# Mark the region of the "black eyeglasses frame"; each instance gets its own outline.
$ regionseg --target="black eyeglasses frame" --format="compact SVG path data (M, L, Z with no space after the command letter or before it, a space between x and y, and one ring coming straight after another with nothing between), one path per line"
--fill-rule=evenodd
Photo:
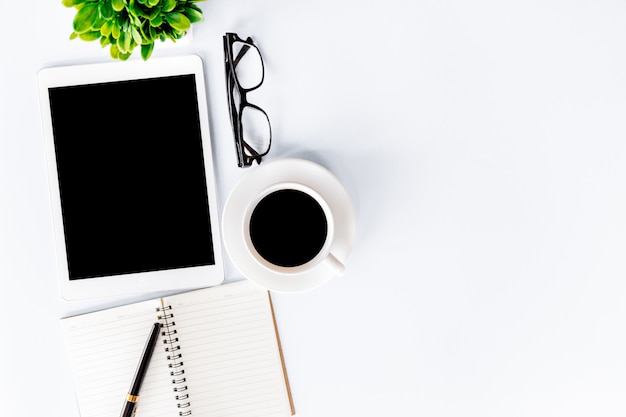
M263 109L247 100L247 94L261 86L264 80L265 71L262 56L258 48L250 37L244 40L234 33L226 33L223 37L225 64L226 83L230 118L234 136L238 165L240 167L250 167L255 160L260 165L263 156L267 155L271 147L272 135L271 124L268 115ZM242 118L243 110L247 107L252 108L262 113L267 120L269 131L269 142L266 150L260 152L254 148L243 139L243 127ZM250 48L254 48L258 53L261 60L261 65L262 73L260 82L252 87L244 88L238 79L235 69L239 62ZM233 44L236 42L241 42L243 46L234 58ZM234 96L235 89L236 87L239 98L239 103L238 107Z

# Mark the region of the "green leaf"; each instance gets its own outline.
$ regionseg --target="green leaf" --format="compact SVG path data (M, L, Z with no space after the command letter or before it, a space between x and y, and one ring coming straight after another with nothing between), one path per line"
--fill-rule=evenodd
M199 22L203 20L203 14L192 8L188 7L186 7L183 12L185 16L187 16L191 23L194 23Z
M136 12L136 4L134 0L128 0L127 3L127 10L130 16L138 16Z
M150 35L148 28L149 26L149 22L144 22L139 28L140 33L144 42L141 43L144 43L151 40Z
M131 3L130 9L131 8L132 15L141 18L149 18L150 14L146 12L142 6L136 3Z
M101 34L106 37L107 37L111 34L113 26L113 23L110 21L106 21L102 26L100 30Z
M141 43L142 45L142 37L138 30L133 26L132 28L131 26L131 33L132 37L136 44L140 45Z
M202 13L202 9L197 5L193 3L189 2L185 4L184 8L190 8L195 10L200 13Z
M119 55L119 50L115 44L112 44L110 48L110 54L113 59L118 59Z
M116 43L117 47L120 52L121 53L125 53L129 52L131 48L130 47L132 37L126 31L122 31Z
M62 4L66 7L74 7L81 4L82 3L86 2L88 0L62 0Z
M142 24L142 20L138 17L134 15L129 15L131 20L132 20L132 24L137 27L140 27Z
M116 22L112 22L112 31L111 33L114 39L118 39L120 37L121 31L120 27Z
M130 57L132 52L122 53L120 52L119 56L118 54L118 59L125 61Z
M152 54L154 47L154 42L150 42L152 43L142 45L141 48L141 56L144 61L148 60Z
M90 4L87 4L78 11L75 17L73 22L73 26L75 31L80 34L88 31L92 28L98 17L98 5L94 3Z
M77 38L78 37L78 33L76 32L72 32L69 38L71 40L73 40Z
M111 44L111 41L109 37L107 36L102 36L100 39L100 44L103 48L104 47Z
M150 25L153 27L158 27L162 25L163 24L163 20L161 15L159 14L160 15L156 15L154 18L150 19Z
M119 52L124 53L122 52L126 52L126 50L124 46L124 40L125 36L123 31L120 35L121 36L117 39L115 44Z
M151 20L156 17L161 15L161 8L159 7L155 7L151 9L149 9L149 13L148 18Z
M159 4L160 0L147 0L147 4L151 7L153 7Z
M93 41L97 40L100 36L100 32L98 31L88 31L90 32L85 32L78 35L81 40L86 41Z
M111 3L111 0L105 0L101 2L100 1L99 8L100 14L102 18L108 20L112 18L114 14L114 10Z
M100 17L100 13L98 19L97 17L92 27L92 30L100 30L105 23L107 22L104 18Z
M123 31L127 31L129 28L131 24L131 23L128 17L124 15L119 15L118 17L118 21L120 24L121 28Z
M117 12L119 12L123 10L126 4L126 0L112 0L112 8Z
M174 13L169 13L165 15L165 20L174 28L178 30L185 31L189 29L191 25L191 22L189 18L183 14L178 12L172 12Z
M126 52L132 52L133 49L135 45L132 35L128 32L124 32L126 33L126 35L123 40L124 41L124 45Z
M177 0L164 0L163 3L162 8L164 12L168 13L172 11L176 6L177 4Z

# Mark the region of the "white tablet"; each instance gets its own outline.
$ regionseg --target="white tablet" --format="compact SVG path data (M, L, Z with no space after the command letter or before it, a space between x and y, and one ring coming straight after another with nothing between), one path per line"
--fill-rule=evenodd
M178 290L217 285L224 277L202 60L196 56L181 57L50 68L42 69L38 75L60 285L63 299L77 299L159 291Z

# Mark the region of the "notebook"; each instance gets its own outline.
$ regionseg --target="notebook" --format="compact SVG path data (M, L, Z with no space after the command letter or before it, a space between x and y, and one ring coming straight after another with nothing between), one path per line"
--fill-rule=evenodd
M162 323L162 332L148 368L137 405L137 416L164 417L186 416L275 417L295 415L270 296L268 292L245 280L220 286L193 291L61 319L61 325L64 336L81 417L118 416L122 408L151 326L155 322Z

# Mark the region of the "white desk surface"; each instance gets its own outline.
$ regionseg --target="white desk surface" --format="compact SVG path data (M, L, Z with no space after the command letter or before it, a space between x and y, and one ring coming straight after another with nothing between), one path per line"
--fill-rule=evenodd
M194 53L204 58L220 205L245 171L237 168L226 103L221 36L229 30L256 39L266 62L266 84L254 93L254 100L269 112L276 139L269 160L295 155L317 161L334 172L349 190L357 209L358 236L345 275L310 293L274 296L278 320L298 417L366 416L493 417L532 416L623 416L626 412L626 150L626 5L615 1L352 1L210 1L200 4L207 20L195 27L191 42L171 48L157 47L153 57ZM74 12L57 1L40 1L30 7L13 8L3 0L0 94L0 292L3 306L0 385L0 414L63 417L78 416L58 321L63 314L116 304L119 300L63 303L58 293L36 79L38 69L48 66L109 61L108 52L94 43L68 40ZM243 278L226 255L227 280Z

